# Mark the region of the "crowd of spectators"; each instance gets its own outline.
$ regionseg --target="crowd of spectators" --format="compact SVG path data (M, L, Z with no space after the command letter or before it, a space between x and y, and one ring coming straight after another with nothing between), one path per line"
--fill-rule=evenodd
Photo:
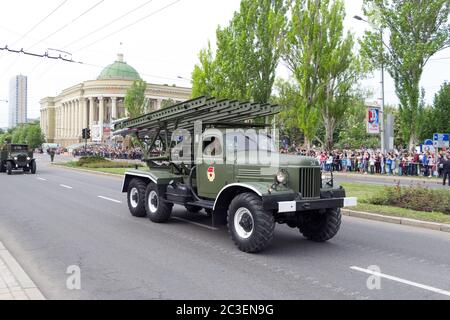
M119 146L101 145L89 145L86 147L83 146L73 150L71 154L75 157L90 156L96 156L103 157L109 159L142 160L143 154L141 148L127 148Z
M307 150L294 147L289 148L282 148L280 153L286 153L310 156L314 157L320 161L322 168L326 171L349 172L354 172L362 174L379 174L405 176L443 177L443 165L448 156L443 150L437 153L427 152L411 152L399 150L383 153L378 150L367 149L353 150L336 150L329 152L321 150Z

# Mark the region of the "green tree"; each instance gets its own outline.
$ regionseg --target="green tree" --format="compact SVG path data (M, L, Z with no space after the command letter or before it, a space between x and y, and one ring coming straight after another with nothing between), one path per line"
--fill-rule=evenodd
M192 97L195 98L202 96L218 96L215 87L215 81L214 79L218 73L215 67L216 66L210 43L208 41L208 46L206 49L202 49L199 54L199 64L195 65L194 69L192 73L192 81L193 85L192 90Z
M45 137L41 130L40 125L38 124L28 125L26 132L26 141L29 146L34 149L42 145L45 141Z
M405 1L385 0L365 0L364 12L376 25L379 31L367 31L361 45L362 53L371 60L374 66L384 65L394 80L396 93L400 101L399 113L403 137L412 149L418 141L418 134L420 130L420 121L422 112L421 99L421 93L419 85L424 68L431 56L450 45L450 28L448 21L450 4L450 0L436 0L432 1L426 0ZM386 28L389 33L389 41L382 41L379 32Z
M375 148L379 146L379 137L367 133L366 120L366 114L367 110L363 98L356 100L352 107L345 112L345 117L340 126L339 125L338 146L341 148L357 149L363 147Z
M449 133L450 129L450 84L444 83L441 88L436 94L434 98L432 117L434 126L434 133Z
M0 140L5 141L5 138L10 137L12 143L17 144L28 144L31 148L35 148L41 145L45 142L45 137L41 130L39 123L31 123L29 124L23 124L16 127L9 133L4 134Z
M210 95L241 100L251 100L255 102L264 103L269 101L275 79L275 72L280 60L283 32L286 22L286 14L287 8L285 0L241 0L240 11L235 13L229 25L224 28L218 27L216 32L217 42L216 56L213 55L210 45L199 53L200 64L196 65L192 74L193 82L193 96Z
M175 104L175 100L174 100L170 98L168 99L166 99L162 100L161 105L161 109L163 109L171 106Z
M292 17L289 24L284 49L284 58L297 83L299 97L293 112L298 125L305 135L305 144L309 149L312 139L316 136L319 125L323 125L325 129L325 147L329 149L333 148L335 130L344 118L346 110L350 108L354 102L354 95L352 91L362 70L361 64L353 53L354 40L350 33L344 34L343 23L345 16L345 7L341 0L332 1L328 0L294 0L291 10Z
M145 113L145 94L147 87L147 83L142 80L137 80L133 82L132 86L128 89L126 94L124 103L127 110L131 118L135 118L140 116Z

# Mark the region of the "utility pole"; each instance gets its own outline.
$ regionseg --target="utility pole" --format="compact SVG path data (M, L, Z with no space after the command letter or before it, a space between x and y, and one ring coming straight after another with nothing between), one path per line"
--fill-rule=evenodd
M384 85L385 83L384 78L385 80L384 73L384 63L382 58L381 60L381 101L380 116L379 120L380 126L380 141L381 153L385 153L386 148L385 147L385 141L384 132L385 134L384 125L384 119L385 97L385 89ZM384 42L383 35L383 30L384 29L380 28L380 33L382 49L381 53L382 55L384 50L383 46ZM361 17L355 14L354 19L368 23L370 25L368 21Z
M381 61L381 107L380 114L381 112L380 123L381 144L381 151L384 155L385 151L385 140L384 119L385 98L384 75L384 62L382 58ZM383 54L384 49L383 48L383 30L381 27L380 31L382 50L381 54Z

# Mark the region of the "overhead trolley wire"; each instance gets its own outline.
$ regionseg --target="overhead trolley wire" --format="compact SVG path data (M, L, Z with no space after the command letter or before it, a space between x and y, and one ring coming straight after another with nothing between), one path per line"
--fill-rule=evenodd
M119 21L129 15L137 11L147 5L149 4L154 0L150 0L146 2L133 9L122 15L112 20L106 24L92 31L86 35L83 36L62 47L63 49L71 46L98 32L115 23Z
M74 51L72 52L78 52L96 44L112 36L141 22L147 19L156 14L161 12L166 9L176 4L182 0L177 0L161 8L156 10L149 14L113 32L112 32L105 36L97 40Z
M83 12L75 18L73 19L68 23L59 28L47 36L38 41L29 47L28 46L28 50L34 47L40 43L50 38L56 34L60 32L84 16L88 13L93 10L105 1L106 0L101 0Z

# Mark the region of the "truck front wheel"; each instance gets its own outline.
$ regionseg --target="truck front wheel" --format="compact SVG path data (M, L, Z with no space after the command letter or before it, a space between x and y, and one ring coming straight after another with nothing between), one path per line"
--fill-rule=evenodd
M273 238L275 223L274 217L271 213L264 210L261 198L252 193L243 193L235 197L231 202L228 213L228 229L231 237L237 247L243 252L254 253L261 251L270 245Z
M12 173L12 164L11 162L7 162L6 167L6 171L8 175L11 175Z
M317 242L324 242L329 240L335 236L338 232L340 228L341 222L341 215L340 208L334 208L332 209L328 209L323 213L316 212L310 213L305 217L299 227L300 232L309 240Z
M145 205L146 183L139 179L134 179L130 181L128 188L127 200L130 213L135 217L145 217L146 215Z
M31 169L30 167L31 173L32 174L36 174L37 168L36 162L34 161L32 161L31 164Z
M149 218L152 222L159 223L167 222L170 218L172 212L173 204L167 203L160 194L157 187L154 183L150 183L147 188L146 193L145 209Z

